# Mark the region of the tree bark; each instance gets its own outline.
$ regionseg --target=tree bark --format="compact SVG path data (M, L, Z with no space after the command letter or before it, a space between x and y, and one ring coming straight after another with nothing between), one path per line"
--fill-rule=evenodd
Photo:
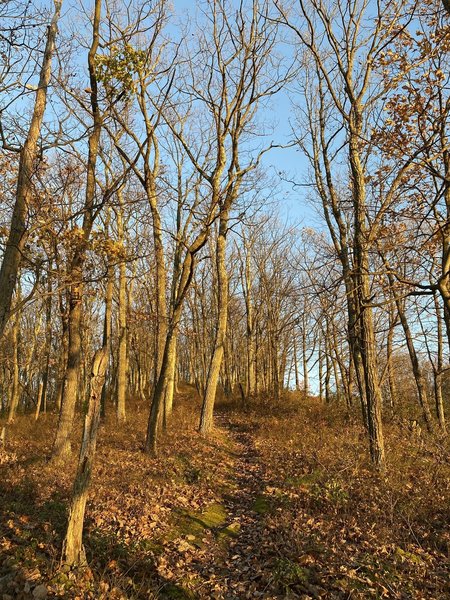
M19 335L20 311L17 311L14 320L12 331L12 370L13 376L11 388L11 394L8 418L8 424L12 423L15 419L20 397L20 383L19 360Z
M20 158L15 202L12 215L11 226L0 270L0 338L2 337L10 314L12 297L16 284L22 255L27 238L27 215L32 193L32 181L39 150L38 145L47 99L47 93L51 75L51 65L54 52L58 21L60 15L62 0L54 0L54 13L47 32L46 46L44 53L31 121L26 140L20 154Z
M218 295L218 312L214 348L210 362L202 408L199 431L204 435L208 435L212 431L213 425L213 414L218 382L224 351L224 345L227 327L228 303L228 275L226 267L226 241L228 226L228 218L229 214L227 208L221 212L219 223L219 230L216 243L216 264Z
M126 278L126 264L125 259L121 259L119 266L119 283L118 306L118 321L119 329L117 376L117 418L119 422L126 420L126 396L127 382L128 362L127 339L127 301ZM119 241L123 243L124 237L122 206L120 206L117 216L118 235Z
M84 289L83 276L86 248L92 229L95 212L94 206L96 182L96 167L102 123L98 102L96 67L95 59L99 43L99 34L101 11L101 0L95 0L92 42L88 56L88 64L90 80L90 100L93 119L93 127L89 135L89 142L85 203L83 213L82 236L74 251L70 269L72 280L70 291L68 319L68 356L58 428L53 449L52 458L57 459L67 456L71 451L70 436L72 430L78 389L81 358L81 332L83 295Z
M68 525L63 547L61 564L72 568L86 565L86 559L82 541L85 509L95 454L99 421L101 409L101 394L105 379L105 375L108 359L108 348L104 346L95 353L92 369L88 412L85 419L82 442L76 475L73 488L73 495L69 514Z

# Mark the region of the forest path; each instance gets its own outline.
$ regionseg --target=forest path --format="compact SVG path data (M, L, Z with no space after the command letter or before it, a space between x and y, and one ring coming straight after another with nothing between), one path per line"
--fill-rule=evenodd
M180 581L187 582L192 581L195 592L191 597L200 598L214 598L226 600L250 598L277 598L282 596L271 595L267 589L275 558L269 554L265 538L268 534L265 516L270 510L270 503L264 491L273 483L256 447L251 425L236 424L227 414L219 413L216 417L216 427L226 436L233 448L233 468L228 474L228 487L222 496L220 504L216 504L202 515L194 516L192 520L206 526L200 545L196 546L198 537L188 533L183 537L190 546L187 552L182 542L178 547L185 557L189 555L188 562L182 559L176 563ZM177 590L162 588L160 598L177 597L175 592L187 589L182 587ZM219 464L218 472L222 471ZM195 527L193 533L197 533Z

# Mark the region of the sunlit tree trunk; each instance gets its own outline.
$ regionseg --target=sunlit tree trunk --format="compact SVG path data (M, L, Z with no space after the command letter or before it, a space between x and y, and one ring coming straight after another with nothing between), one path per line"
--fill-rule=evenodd
M114 268L111 257L108 257L108 261L106 281L106 286L104 304L104 313L103 336L102 344L107 350L108 359L107 362L107 370L110 362L111 348L112 311L112 304L114 288ZM101 412L103 418L106 414L107 387L105 383L102 388L101 401ZM108 216L105 228L106 235L108 236L109 214ZM108 375L111 381L111 374Z
M18 310L15 315L11 332L12 340L11 338L12 352L12 376L11 393L8 418L8 422L9 424L13 422L15 418L20 398L20 387L19 354L19 342L20 310Z
M2 337L9 317L13 293L15 288L21 259L27 238L27 215L32 193L32 178L35 170L39 149L38 144L47 101L47 95L51 74L52 59L54 54L57 29L61 8L62 0L54 0L54 13L47 31L46 45L44 53L31 121L26 140L20 154L20 158L15 201L12 215L11 226L0 269L0 338Z
M78 466L73 488L73 494L69 514L68 525L64 542L61 563L71 567L82 566L86 564L86 559L82 541L85 509L95 454L99 421L101 409L101 394L105 379L105 375L108 359L108 351L106 347L102 347L102 349L96 352L93 361L90 386L90 394L88 412L85 418L82 443L78 462Z
M213 429L213 413L216 394L219 377L224 351L224 346L227 327L228 301L228 275L226 265L226 241L228 226L229 211L226 209L221 212L219 224L219 229L216 244L216 262L218 305L218 311L214 347L209 367L202 409L200 424L200 433L207 434Z
M95 177L102 121L98 103L96 68L95 58L99 44L99 33L101 10L101 0L95 0L92 43L88 55L88 63L90 82L90 95L93 120L93 126L89 135L86 189L83 213L82 236L74 251L70 270L72 281L70 288L68 315L68 355L62 399L57 431L52 456L56 459L66 456L71 451L70 436L72 430L78 389L81 358L81 333L84 286L83 281L83 270L85 259L86 246L91 233L95 212L94 208L96 183Z
M126 396L128 369L127 330L127 294L126 263L125 258L121 258L119 265L118 316L118 351L117 374L117 417L118 421L125 421L126 417ZM123 211L123 205L120 190L119 192L119 207L117 213L117 218L118 240L123 246L124 240Z

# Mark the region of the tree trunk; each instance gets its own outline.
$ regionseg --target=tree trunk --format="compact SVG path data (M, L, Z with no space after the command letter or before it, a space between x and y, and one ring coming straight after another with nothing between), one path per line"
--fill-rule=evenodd
M8 418L8 424L12 423L15 419L20 397L20 383L19 360L19 335L20 311L17 311L14 320L12 331L12 370L13 376L11 388L11 394Z
M370 300L369 258L367 244L365 171L361 161L360 152L360 140L362 136L363 122L360 105L356 101L351 107L349 123L349 159L352 183L352 195L354 214L354 267L356 286L357 317L359 325L359 338L358 343L360 347L361 361L364 373L364 388L360 388L361 396L365 391L365 404L367 408L367 420L369 439L369 449L372 462L376 468L382 470L385 466L385 456L381 414L382 398L377 363L377 353L373 317L373 311L369 304ZM355 361L355 367L358 368L358 361Z
M32 190L31 183L39 150L38 145L47 99L47 94L51 73L51 66L57 32L57 27L61 9L62 0L54 0L54 13L48 29L46 43L38 86L36 91L34 107L28 134L20 155L16 197L12 215L11 226L0 270L0 338L2 337L10 315L11 303L17 279L21 259L27 238L27 216Z
M68 319L68 356L59 421L52 456L55 460L70 454L70 435L72 430L78 389L78 383L81 359L81 335L83 292L83 271L86 248L92 229L95 212L94 206L96 183L95 177L102 121L98 103L96 68L95 58L99 44L99 32L101 12L101 0L95 0L92 43L88 55L88 62L90 81L91 106L93 118L93 127L89 135L88 146L89 144L85 198L85 203L83 211L82 237L74 251L70 269L72 280L70 292Z
M164 427L167 427L167 424L172 414L175 383L177 348L177 332L175 332L171 340L168 352L168 361L167 378L164 399Z
M209 367L208 374L202 408L199 431L204 435L208 435L212 431L213 425L213 414L217 388L224 351L224 345L227 327L228 303L228 275L226 267L226 240L228 225L228 210L221 212L219 224L219 230L216 245L216 263L218 294L218 312L214 347Z
M42 378L39 383L38 391L38 395L36 404L35 419L37 421L39 417L41 409L43 394L44 382Z
M66 535L64 542L61 563L70 567L82 566L86 564L86 559L82 542L82 538L85 509L95 454L98 428L101 409L101 394L105 379L105 375L108 359L108 350L106 345L95 353L92 369L88 412L85 418L82 443L74 485Z
M435 295L434 299L437 324L437 364L434 370L434 386L436 410L436 415L442 432L446 434L446 424L445 415L442 386L443 372L443 343L442 318L438 300Z
M389 329L387 339L387 354L386 358L387 364L388 384L389 388L390 402L391 409L394 413L397 402L397 392L395 380L395 375L393 367L393 341L394 331L396 320L392 314L392 309L389 312Z
M103 346L107 348L108 358L108 365L110 361L111 347L111 335L112 313L112 303L114 287L114 268L109 259L109 261L107 272L107 279L105 295L104 323L103 330ZM106 385L103 385L101 399L101 414L104 419L106 413ZM111 382L110 373L109 378Z
M420 366L419 360L415 349L412 334L406 317L405 310L402 299L400 298L395 286L395 282L388 265L386 261L385 262L387 269L389 283L391 292L394 298L401 325L403 329L410 358L414 377L418 394L419 403L422 409L423 417L427 427L430 432L434 430L434 425L428 399L427 386L423 372Z

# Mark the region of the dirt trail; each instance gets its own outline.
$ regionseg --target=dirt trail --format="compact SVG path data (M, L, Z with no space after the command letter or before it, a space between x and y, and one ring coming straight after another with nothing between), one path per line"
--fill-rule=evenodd
M223 497L221 502L224 512L223 522L216 526L211 526L207 536L203 538L204 546L184 552L184 558L189 555L188 562L180 561L177 566L181 571L180 580L188 581L192 579L198 583L194 586L195 592L191 597L204 598L214 598L226 600L252 598L283 598L270 592L270 574L273 568L273 557L267 556L267 548L264 542L264 533L266 529L265 516L269 509L268 503L264 496L265 489L271 482L255 446L251 426L245 427L235 425L226 415L218 415L215 425L226 432L227 437L232 439L235 450L235 460L230 490ZM161 589L161 598L176 597L172 590ZM186 535L188 541L194 536Z

